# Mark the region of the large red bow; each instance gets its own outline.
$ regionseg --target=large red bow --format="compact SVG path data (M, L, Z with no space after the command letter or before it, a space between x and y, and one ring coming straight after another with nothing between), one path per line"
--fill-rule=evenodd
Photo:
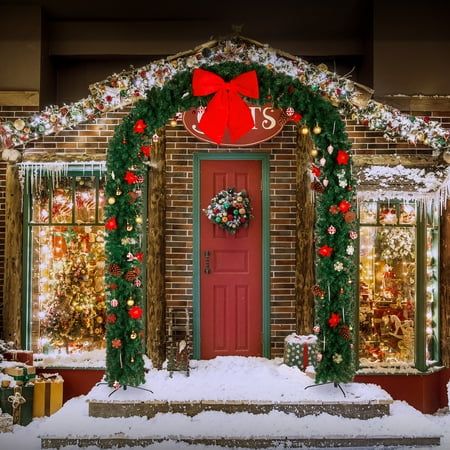
M236 140L253 128L254 121L249 108L239 95L254 98L259 98L259 90L257 76L254 70L241 74L229 82L225 82L221 77L214 73L203 69L195 69L193 73L193 79L192 86L194 96L203 96L216 93L208 104L206 110L199 123L199 128L215 142L221 144L225 130L228 127L232 141Z

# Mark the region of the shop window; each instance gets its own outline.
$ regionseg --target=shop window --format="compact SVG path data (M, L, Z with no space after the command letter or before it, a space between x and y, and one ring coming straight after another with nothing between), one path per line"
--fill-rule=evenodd
M90 350L103 348L105 344L105 302L104 279L105 258L104 231L104 177L93 170L88 172L69 170L62 176L26 174L26 191L24 207L26 260L24 265L26 285L25 290L25 306L24 335L27 347L37 352Z
M418 208L415 204L386 202L361 202L360 207L359 316L359 362L361 367L415 367L422 371L439 360L438 341L438 222L435 214L428 214Z

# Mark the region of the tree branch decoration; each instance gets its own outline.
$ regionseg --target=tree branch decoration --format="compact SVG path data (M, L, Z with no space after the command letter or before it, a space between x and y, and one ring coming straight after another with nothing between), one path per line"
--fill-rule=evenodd
M203 210L206 215L211 222L228 232L234 234L242 227L247 227L251 218L251 207L250 200L246 191L242 190L238 192L233 187L219 192L212 198L210 203L207 208Z

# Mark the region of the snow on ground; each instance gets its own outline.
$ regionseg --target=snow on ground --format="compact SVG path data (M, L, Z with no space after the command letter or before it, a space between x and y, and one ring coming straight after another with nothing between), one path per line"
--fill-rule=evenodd
M425 436L445 434L440 449L450 449L450 413L435 415L424 415L404 402L395 401L391 406L391 416L366 420L351 419L323 414L298 418L294 415L275 411L265 415L255 415L247 413L226 414L219 412L204 412L191 418L180 414L160 414L149 420L143 417L117 418L104 419L88 417L88 399L106 400L111 391L107 386L101 385L93 388L88 395L75 398L67 402L60 411L49 418L35 419L28 427L15 426L13 432L0 434L0 450L40 450L40 435L62 437L87 435L94 436L110 436L118 433L135 438L152 436L173 439L147 447L152 450L184 449L195 450L203 449L220 450L217 446L191 446L175 441L177 436L194 437L216 437L220 436L249 437L261 437L374 436ZM331 384L305 389L313 381L296 368L290 368L281 363L281 359L267 360L263 358L219 357L209 361L192 361L190 378L181 373L174 373L172 379L166 370L158 371L151 369L151 364L146 364L149 369L146 386L153 390L154 394L131 388L115 392L108 400L198 400L202 399L292 401L345 401L390 400L390 396L377 385L358 383L343 384L347 397ZM72 445L66 450L76 450ZM98 447L88 447L93 450Z
M187 378L183 372L175 372L170 379L168 371L152 369L146 376L146 382L143 388L150 389L153 393L134 389L120 390L113 394L115 400L139 401L148 400L163 400L178 401L201 400L243 400L292 402L299 401L322 402L328 401L357 402L365 402L369 400L392 400L391 396L378 386L373 384L351 383L342 385L346 395L345 399L340 391L331 384L304 389L313 384L313 380L297 368L284 365L281 358L276 358L271 360L255 357L217 357L211 360L191 361L191 374ZM107 400L112 388L105 385L99 385L91 390L88 399Z

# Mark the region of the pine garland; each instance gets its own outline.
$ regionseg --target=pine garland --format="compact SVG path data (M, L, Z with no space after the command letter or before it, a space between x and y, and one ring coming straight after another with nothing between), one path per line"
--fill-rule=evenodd
M355 224L343 216L354 208L354 183L349 155L350 144L338 112L330 103L295 79L273 71L271 66L226 62L218 65L202 67L218 74L227 81L243 72L254 69L257 73L260 89L260 99L250 102L259 105L270 103L277 108L292 108L304 116L299 124L313 129L318 123L323 131L312 137L319 152L313 162L321 171L311 176L324 187L323 192L316 193L316 282L323 295L316 297L316 313L319 332L319 361L316 371L316 382L349 382L354 374L354 360L352 346L348 331L353 327L355 295L354 291L355 267L352 253L347 250L353 242L349 232L354 231ZM107 323L107 361L106 379L111 386L118 384L136 386L144 382L143 347L143 319L130 317L129 311L134 305L143 308L143 289L136 281L122 275L133 271L143 274L142 260L127 257L143 251L140 245L145 225L135 219L143 215L143 203L139 190L147 167L145 163L157 129L164 126L177 112L207 104L209 99L194 97L191 92L192 71L181 71L161 88L155 87L148 91L145 100L140 101L117 129L108 149L106 196L113 198L106 208L107 223L111 225L108 229L106 244L108 264L118 264L121 269L121 277L106 273L108 300L108 314L115 314L115 319ZM327 249L328 256L320 256L322 247ZM332 234L326 232L331 225L337 230Z

